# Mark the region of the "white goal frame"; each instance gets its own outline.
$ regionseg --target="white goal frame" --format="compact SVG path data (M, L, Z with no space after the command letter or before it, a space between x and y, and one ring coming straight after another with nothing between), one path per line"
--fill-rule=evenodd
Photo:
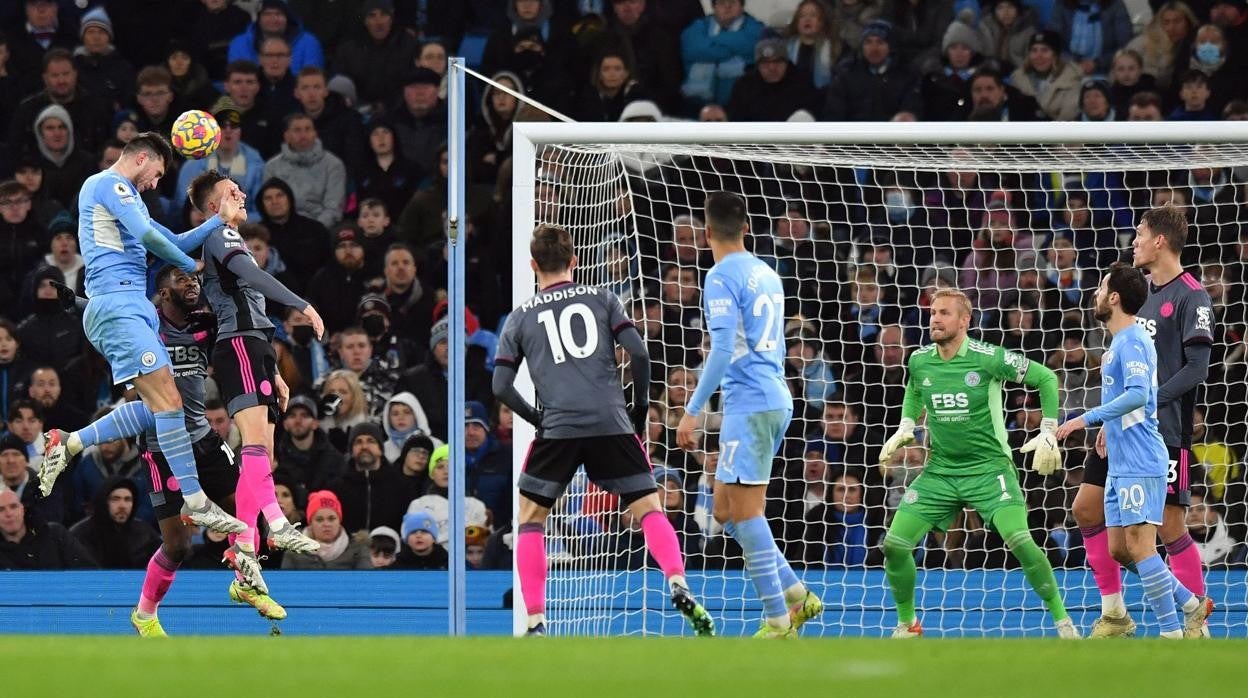
M1216 122L1044 122L1022 123L998 122L743 123L660 122L656 123L514 123L512 130L512 293L515 306L535 292L535 277L529 265L529 239L535 225L538 148L545 145L643 144L650 145L795 145L810 144L879 145L883 146L1077 144L1169 145L1248 144L1248 121ZM518 479L529 445L536 435L532 426L517 418L513 428L513 474ZM520 594L519 576L513 571L514 587L513 629L518 636L527 629L527 617ZM531 401L534 389L527 370L521 368L515 387ZM519 512L518 492L513 492L515 512Z

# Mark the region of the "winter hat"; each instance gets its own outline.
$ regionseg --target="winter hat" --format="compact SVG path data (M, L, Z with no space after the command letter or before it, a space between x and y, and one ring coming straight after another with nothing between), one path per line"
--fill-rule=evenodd
M329 490L319 490L309 494L307 508L305 514L309 522L319 510L327 508L333 510L341 521L343 517L343 512L341 503L336 494Z
M408 436L403 444L399 459L399 464L401 465L409 452L415 449L421 449L431 454L435 451L435 446L431 437L423 431L416 431Z
M363 422L356 425L350 429L348 441L348 448L350 451L358 436L370 436L374 438L379 446L386 442L385 434L380 426L372 422Z
M116 112L112 118L110 133L115 133L118 128L124 123L128 122L137 126L139 119L137 111L130 109L123 109Z
M754 59L756 63L766 60L787 60L787 54L784 41L777 37L768 37L762 39L756 43L754 53Z
M28 457L26 444L15 434L9 433L0 438L0 453L10 450L15 450L21 453L23 457Z
M1029 50L1036 45L1047 45L1055 54L1059 54L1063 51L1064 42L1062 36L1056 32L1051 30L1044 30L1033 35L1028 46Z
M402 84L404 87L415 84L425 84L435 86L441 85L441 76L431 69L422 66L415 68L407 74Z
M436 541L438 534L438 526L433 516L428 512L422 511L412 513L408 513L402 518L401 537L405 541L413 532L422 531L429 533Z
M964 9L948 27L943 37L941 45L942 53L947 52L951 45L960 44L967 46L973 53L983 55L983 49L982 42L979 34L973 26L974 14L968 9Z
M363 295L357 306L357 318L362 317L366 314L372 312L379 312L383 314L388 318L391 316L391 307L384 295L373 293Z
M449 328L448 321L444 318L433 325L429 342L429 348L431 351L441 342L447 341L449 332Z
M290 398L288 403L286 412L288 414L296 408L300 408L305 410L314 418L318 418L318 411L316 403L312 398L306 395L297 395Z
M465 425L475 423L480 425L488 431L490 427L489 413L484 404L478 401L468 401L465 405Z
M662 121L662 112L655 102L648 100L637 100L630 103L624 107L619 118L619 122L626 122L636 120L643 120Z
M379 10L391 16L395 13L393 0L366 0L362 6L361 11L363 15L367 15L374 10Z
M339 95L349 107L353 105L358 101L358 93L354 81L350 78L344 75L336 75L329 80L327 84L327 88L331 93Z
M1101 92L1105 99L1112 105L1112 100L1109 86L1104 80L1086 80L1081 88L1080 97L1080 105L1085 94L1090 91L1097 91Z
M87 29L93 26L103 29L108 35L111 41L114 37L113 25L111 19L103 7L95 7L85 13L82 17L80 25L80 39L84 36Z
M881 39L886 42L891 44L892 25L888 21L880 19L876 19L864 25L861 35L864 40L868 37L873 36Z
M386 526L379 526L370 531L369 536L370 540L378 538L385 538L393 543L393 554L398 554L401 550L401 539L400 534L390 527Z
M444 444L433 451L430 457L428 466L429 470L433 470L438 463L449 460L449 445Z

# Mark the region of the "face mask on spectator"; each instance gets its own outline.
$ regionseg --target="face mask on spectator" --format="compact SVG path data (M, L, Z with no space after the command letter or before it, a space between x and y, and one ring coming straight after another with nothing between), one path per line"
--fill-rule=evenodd
M370 337L379 337L386 332L386 321L384 317L375 314L364 317L361 321L362 327Z
M299 325L292 328L291 336L295 343L301 345L307 345L314 339L314 329L308 325Z
M1202 42L1197 46L1196 55L1199 61L1204 64L1209 65L1219 62L1222 58L1222 53L1221 49L1216 43L1210 42Z

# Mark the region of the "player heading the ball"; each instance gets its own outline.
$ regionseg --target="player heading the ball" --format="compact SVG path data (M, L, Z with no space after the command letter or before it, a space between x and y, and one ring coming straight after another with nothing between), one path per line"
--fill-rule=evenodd
M1027 521L1026 503L1007 439L1002 407L1003 381L1020 382L1039 391L1043 417L1039 434L1023 445L1021 452L1034 452L1032 469L1047 477L1061 468L1061 455L1054 437L1059 407L1058 379L1050 369L1003 348L967 337L972 311L971 301L960 290L944 289L932 295L930 333L934 343L917 350L909 357L901 424L881 449L880 462L886 464L896 450L913 441L917 419L926 411L929 455L923 471L905 492L884 540L886 574L899 617L892 638L920 637L923 631L915 610L916 565L913 553L932 529L945 530L967 506L974 508L1001 536L1022 567L1028 582L1047 606L1061 638L1075 639L1080 636L1065 608L1050 563L1032 537Z
M1156 551L1157 527L1161 526L1167 486L1168 452L1158 427L1158 354L1146 330L1136 323L1136 315L1148 297L1148 284L1142 272L1122 262L1115 262L1104 277L1094 295L1096 320L1104 322L1113 339L1102 363L1102 405L1061 425L1056 435L1059 439L1102 422L1108 459L1108 473L1104 489L1104 508L1110 553L1116 561L1141 577L1145 595L1160 621L1162 638L1183 639L1186 629L1194 631L1197 638L1214 606L1209 598L1196 596L1175 578ZM1186 615L1181 622L1176 607Z
M648 457L637 434L643 427L649 404L650 364L646 344L628 317L618 297L605 289L573 282L577 260L569 232L553 225L540 225L533 234L529 249L540 292L518 306L508 317L499 341L492 387L497 398L538 430L519 480L520 506L515 546L520 588L528 616L528 635L545 635L545 587L547 566L544 536L546 518L582 464L590 480L618 496L641 527L647 548L668 581L672 602L699 636L714 635L714 623L705 609L695 600L686 583L684 561L676 534L662 507ZM615 350L617 341L630 355L634 387L633 404L629 409L619 378ZM527 362L540 408L529 404L513 385L521 361Z
M764 606L765 621L754 637L773 638L795 637L797 628L823 611L822 602L801 583L777 545L764 515L766 489L771 479L773 463L792 418L793 404L784 373L786 349L783 337L785 299L781 279L773 269L745 249L744 236L748 227L748 213L743 197L720 190L708 195L705 204L706 234L715 262L705 279L703 294L705 319L710 336L710 350L700 378L677 429L677 445L688 452L697 449L696 429L706 404L722 383L723 392L719 458L713 489L713 516L743 548L747 571Z
M85 180L79 195L79 244L85 263L85 286L89 300L83 318L86 337L108 361L116 384L133 383L142 398L141 404L132 403L133 418L154 425L157 442L179 484L185 505L181 515L185 521L224 533L240 533L246 526L208 500L199 482L191 442L186 428L182 399L173 378L166 349L159 337L157 311L146 295L146 255L149 251L190 275L197 272L197 264L186 253L202 245L206 237L236 213L238 205L234 202L193 230L177 236L151 218L140 194L156 187L173 157L169 143L159 134L148 132L137 135L126 145L118 162ZM84 444L62 441L62 432L55 429L46 434L45 458L39 473L41 492L46 496L71 455L83 449Z

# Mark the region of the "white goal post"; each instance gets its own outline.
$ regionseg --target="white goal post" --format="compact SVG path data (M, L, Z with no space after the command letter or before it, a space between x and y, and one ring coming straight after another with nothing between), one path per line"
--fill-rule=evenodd
M527 245L536 223L559 223L571 231L581 262L577 281L628 288L626 308L644 315L657 300L660 330L651 338L664 358L651 372L656 385L698 362L698 311L669 314L667 293L696 298L680 271L691 266L700 280L706 263L669 235L700 214L705 191L740 186L751 209L751 232L799 292L786 318L787 341L814 343L813 358L797 350L794 384L814 406L848 403L864 433L893 429L895 424L867 423L862 410L891 415L869 377L887 326L903 329L902 352L916 349L924 288L935 283L977 288L977 334L1012 337L1049 358L1058 352L1070 362L1062 367L1064 411L1087 409L1102 337L1069 285L1073 263L1096 285L1103 260L1129 252L1131 229L1163 189L1212 227L1189 240L1196 266L1226 274L1238 260L1241 220L1248 225L1244 175L1248 173L1248 122L1004 123L516 123L512 129L512 303L519 304L535 292ZM681 619L666 607L665 588L653 562L629 553L628 523L605 515L586 528L577 499L587 496L578 482L548 524L548 627L552 634L683 634ZM955 549L965 541L992 540L969 516L956 533L929 543L929 564L921 564L916 598L923 623L937 635L1037 635L1052 627L1018 569L976 569ZM808 563L796 570L829 607L803 634L880 636L895 622L881 568L812 550L807 541L779 540L781 546L805 544ZM761 607L727 547L708 548L714 529L703 529L703 572L690 572L693 587L728 636L754 630ZM1242 459L1248 444L1241 425L1248 410L1235 346L1223 346L1214 359L1228 362L1210 377L1208 431ZM833 461L847 456L811 408L796 419L794 451L777 464L777 493L819 492L801 479L817 441L829 474L849 472ZM1066 556L1072 522L1063 512L1077 483L1059 473L1043 483L1027 480L1024 487L1046 528L1034 531ZM876 472L871 462L866 477L882 477L877 497L863 481L865 507L884 508L867 514L865 547L878 535L909 477L905 468ZM1239 610L1215 635L1242 634L1248 584L1243 569L1211 571L1209 593ZM1073 617L1085 627L1100 603L1089 574L1073 563L1057 572ZM1245 492L1207 462L1201 475L1236 536L1244 533ZM857 293L873 285L891 320L872 314L870 334L845 335L840 313L876 312ZM535 431L516 418L513 439L517 478ZM694 517L699 477L667 462L682 475L685 509ZM1048 326L1020 319L1030 313L1062 321L1055 345ZM523 632L526 621L517 577L514 610L515 631ZM782 253L806 242L827 253L786 258ZM772 521L780 539L810 524ZM775 512L811 514L799 501L776 503ZM986 263L976 250L1008 247L1009 270L997 252ZM999 244L993 232L998 209L1002 225L1017 233ZM1083 360L1060 336L1066 332L1088 345ZM522 368L516 386L531 401L533 386ZM1062 237L1071 238L1075 262L1062 261ZM831 375L804 373L814 362L826 362ZM823 380L827 391L813 398L812 380ZM941 196L957 188L958 210ZM1080 217L1097 236L1081 238ZM1032 308L1032 295L1058 306ZM1024 395L1015 406L1024 415L1030 403ZM1241 290L1223 302L1244 304ZM1044 286L1053 271L1056 296ZM652 398L666 410L668 394Z

